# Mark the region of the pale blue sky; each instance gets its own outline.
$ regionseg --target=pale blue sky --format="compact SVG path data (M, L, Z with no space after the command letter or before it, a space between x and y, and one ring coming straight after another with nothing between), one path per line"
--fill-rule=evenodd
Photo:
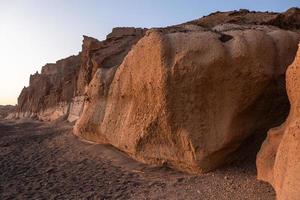
M197 0L97 0L28 0L0 0L0 104L16 104L18 95L23 87L28 85L29 75L40 69L45 63L54 62L57 60L79 52L81 48L82 35L88 35L103 40L113 27L120 26L149 27L156 27L176 24L201 17L215 11L225 11L243 8L251 10L270 11L284 11L290 7L300 7L300 0Z

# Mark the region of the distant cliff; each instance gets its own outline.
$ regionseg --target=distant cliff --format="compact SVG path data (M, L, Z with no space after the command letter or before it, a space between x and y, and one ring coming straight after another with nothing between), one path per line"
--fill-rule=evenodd
M63 117L69 118L70 121L74 121L79 117L83 107L83 103L85 99L85 90L98 68L108 68L120 65L120 64L130 49L132 45L136 43L143 35L144 31L143 29L128 28L115 28L112 33L108 35L107 40L101 42L93 38L85 36L83 41L82 50L78 55L69 57L58 61L52 64L47 64L43 67L40 74L37 72L30 76L29 86L23 89L18 99L18 105L14 118L34 118L45 121L51 121Z

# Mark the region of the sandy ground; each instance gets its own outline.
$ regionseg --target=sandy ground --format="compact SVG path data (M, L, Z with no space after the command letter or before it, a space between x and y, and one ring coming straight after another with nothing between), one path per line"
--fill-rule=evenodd
M107 145L92 144L81 141L71 134L71 126L66 124L49 124L29 121L9 122L0 121L0 199L118 199L215 199L219 200L258 199L264 200L275 199L275 194L271 186L265 183L257 181L255 176L256 172L254 162L255 156L235 163L211 173L198 176L187 175L170 169L147 166L136 162L129 158L123 153Z

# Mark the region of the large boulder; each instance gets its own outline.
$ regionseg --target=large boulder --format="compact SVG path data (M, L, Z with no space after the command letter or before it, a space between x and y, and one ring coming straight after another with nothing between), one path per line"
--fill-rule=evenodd
M258 130L269 128L281 122L278 118L272 116L275 110L279 116L285 115L287 108L280 110L278 106L288 104L284 89L284 76L286 68L293 60L300 38L298 33L265 26L242 26L232 29L225 24L212 30L199 29L192 26L178 28L150 30L127 55L119 68L99 68L87 89L87 101L83 112L74 129L74 133L84 139L100 143L108 143L126 152L137 160L147 163L156 164L166 164L178 169L194 173L201 173L211 170L232 159L232 155L239 147L246 138Z
M286 76L287 82L287 91L291 106L289 115L285 123L278 127L274 128L269 131L267 139L264 142L257 156L257 163L258 179L269 182L275 189L278 200L298 200L300 197L300 128L300 109L299 111L300 99L300 43L299 45L299 49L296 57L292 65L289 66Z

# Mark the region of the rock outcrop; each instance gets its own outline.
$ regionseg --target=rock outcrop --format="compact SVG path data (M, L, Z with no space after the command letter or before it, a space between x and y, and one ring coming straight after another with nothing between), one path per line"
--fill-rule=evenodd
M294 8L284 13L252 12L245 10L212 14L197 20L174 26L149 30L132 28L116 28L102 41L84 36L81 54L70 58L70 64L62 65L58 63L43 68L42 73L31 77L30 86L22 91L18 105L18 117L37 117L43 120L53 120L62 116L68 116L68 121L75 122L74 132L77 136L94 142L111 144L140 161L159 165L165 164L178 169L194 173L202 173L213 169L233 159L234 152L238 149L245 139L257 132L263 133L270 128L281 124L287 115L289 106L284 85L286 67L291 64L294 58L300 38L299 27L300 9ZM64 86L70 82L69 88Z
M269 131L267 139L265 140L257 157L257 161L258 179L269 182L274 187L277 194L277 199L282 200L297 200L300 196L300 145L300 113L299 109L300 99L300 43L299 45L299 49L296 57L292 65L289 66L286 76L287 82L287 91L291 106L290 112L288 118L281 126L274 128Z
M118 66L131 48L144 34L145 29L125 28L115 28L107 37L107 39L101 42L96 39L90 37L84 36L82 51L76 56L72 56L68 58L57 61L55 64L48 64L43 67L40 75L38 72L30 76L30 82L28 87L24 87L18 99L18 104L16 112L9 117L12 118L34 118L45 121L51 121L63 117L67 117L70 122L76 121L79 117L81 115L86 97L86 89L91 80L98 68L110 68Z
M181 170L197 173L211 170L230 160L232 154L248 136L258 130L273 126L281 121L269 115L281 105L286 103L285 93L283 88L285 68L292 62L300 39L299 34L274 28L255 26L247 27L239 26L238 29L222 31L223 27L218 27L218 31L200 30L189 27L181 27L178 31L166 29L150 30L146 34L128 54L119 68L99 68L88 88L88 101L80 118L75 126L75 134L87 140L102 143L108 143L126 152L136 159L146 163L159 164L165 163ZM284 115L288 107L282 111L277 111Z

